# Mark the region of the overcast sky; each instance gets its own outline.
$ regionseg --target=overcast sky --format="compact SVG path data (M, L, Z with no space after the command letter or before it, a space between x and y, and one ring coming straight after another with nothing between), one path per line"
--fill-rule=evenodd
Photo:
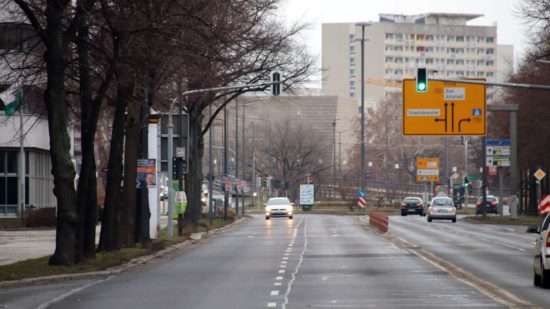
M321 55L321 23L338 22L378 21L378 13L396 14L451 13L483 14L485 16L471 21L467 25L476 25L489 26L497 22L497 44L514 44L515 63L521 57L527 44L526 27L523 20L519 17L518 8L520 0L284 0L281 9L282 17L289 21L299 21L311 23L311 30L304 32L304 39L314 55Z

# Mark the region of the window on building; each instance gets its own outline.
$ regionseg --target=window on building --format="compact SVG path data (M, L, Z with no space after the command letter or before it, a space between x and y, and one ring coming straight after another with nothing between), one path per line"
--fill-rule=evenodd
M447 60L446 64L449 65L455 65L455 60L453 59L447 59Z
M459 54L464 54L465 52L464 48L456 48L456 53Z
M394 38L394 34L392 33L386 33L386 39L393 39Z
M464 65L464 60L462 59L457 59L455 63L457 64L455 65Z
M417 46L416 49L417 52L425 52L425 47L423 46Z
M454 42L455 40L455 36L450 35L448 36L447 37L447 42Z
M432 58L427 58L426 60L426 64L433 64L434 63L434 59Z
M350 69L350 76L354 77L355 75L355 69L351 68L353 69Z
M456 36L456 42L463 42L465 41L464 36Z
M477 77L484 77L485 76L484 72L480 71L477 72Z
M494 54L494 49L493 48L489 48L487 49L486 50L486 54L490 55Z
M426 35L426 41L434 41L434 35Z
M486 77L494 77L494 72L486 72Z
M403 41L403 34L399 33L394 35L395 39L395 40L399 41Z
M485 49L482 48L478 48L477 50L477 54L480 55L485 54Z
M350 57L350 64L354 64L355 62L355 58L354 57Z
M418 41L425 41L425 35L422 34L418 34L416 38Z
M494 43L494 37L487 37L486 40L487 43Z
M395 63L403 63L403 58L399 57L396 57L395 59Z
M490 60L488 60L487 62L486 60L486 65L489 66L493 66L494 65L494 61Z

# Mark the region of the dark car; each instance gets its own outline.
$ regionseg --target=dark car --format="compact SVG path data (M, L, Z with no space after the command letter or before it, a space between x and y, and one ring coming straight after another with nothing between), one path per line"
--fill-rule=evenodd
M490 214L488 213L498 214L498 201L496 197L492 195L487 195L486 198L486 203L484 204L485 210L486 208L486 213ZM481 214L483 213L483 209L482 202L483 204L483 199L484 198L480 197L477 202L476 205L476 215Z
M425 212L423 202L421 198L415 197L407 197L402 201L401 206L401 216L405 216L409 214L417 214L423 216L425 215Z

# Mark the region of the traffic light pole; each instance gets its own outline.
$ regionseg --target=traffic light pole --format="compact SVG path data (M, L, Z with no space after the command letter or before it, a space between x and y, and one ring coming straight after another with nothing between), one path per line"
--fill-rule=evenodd
M174 202L174 195L171 189L171 181L173 173L172 164L174 156L173 143L173 130L174 126L172 116L174 105L179 101L175 100L172 100L168 113L168 141L167 145L168 151L167 157L168 167L168 176L170 180L168 194L168 222L167 231L168 237L173 237L173 229L172 214L175 207ZM186 91L181 94L180 98L191 95L219 91L252 88L256 88L270 86L277 84L279 85L283 83L280 81L276 82L272 82L244 85L229 86L200 89Z

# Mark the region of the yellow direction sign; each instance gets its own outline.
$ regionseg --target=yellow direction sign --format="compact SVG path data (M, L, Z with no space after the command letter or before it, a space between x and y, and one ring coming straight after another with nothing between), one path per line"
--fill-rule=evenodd
M420 183L427 182L439 182L439 158L417 158L417 170L416 181Z
M416 91L416 79L404 79L403 84L403 135L486 135L486 96L485 85L460 83L456 82L446 82L435 80L428 80L428 91L421 93Z

